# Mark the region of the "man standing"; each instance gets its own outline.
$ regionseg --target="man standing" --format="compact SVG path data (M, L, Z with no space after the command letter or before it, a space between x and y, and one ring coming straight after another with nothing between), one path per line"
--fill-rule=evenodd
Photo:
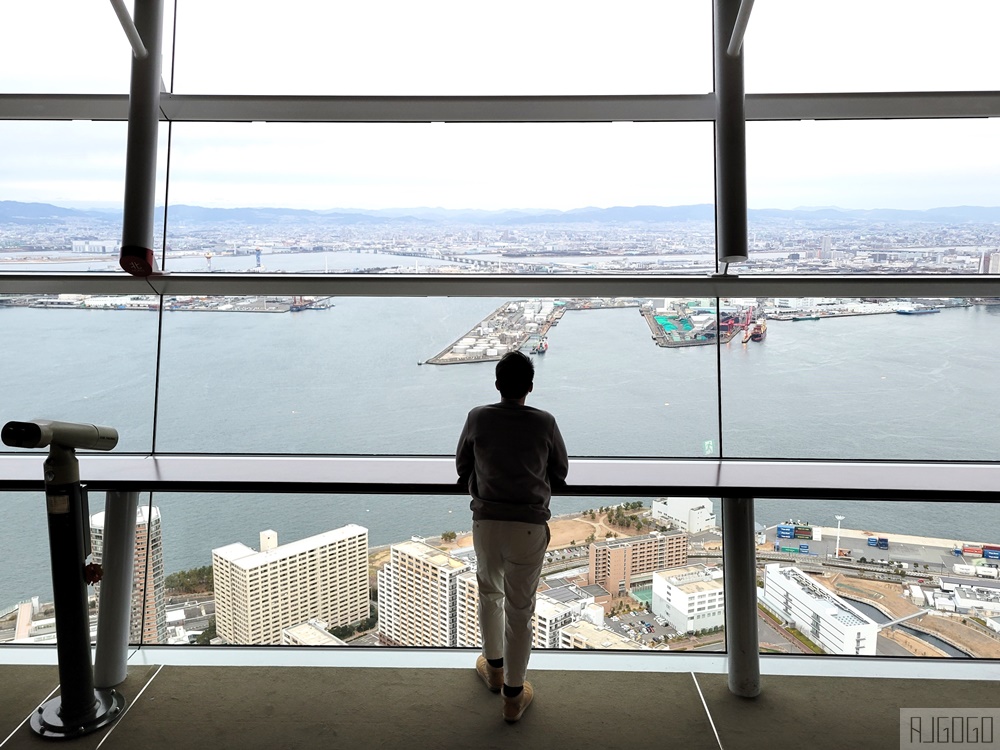
M484 651L477 659L476 670L491 691L503 693L503 718L510 723L518 720L533 699L533 688L525 678L532 642L532 624L537 586L549 537L547 522L551 515L549 504L552 490L564 487L568 469L567 451L553 415L525 405L526 395L533 390L534 367L530 359L520 351L506 354L496 365L495 384L502 397L499 403L474 408L469 413L455 453L459 482L470 489L479 594L479 619Z

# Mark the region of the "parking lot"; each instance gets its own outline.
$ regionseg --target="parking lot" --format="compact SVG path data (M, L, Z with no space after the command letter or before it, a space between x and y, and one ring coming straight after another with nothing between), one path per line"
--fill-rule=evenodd
M655 616L645 611L604 618L607 627L624 636L648 646L654 646L654 639L665 636L670 637L676 635L677 631L667 624L660 624ZM641 624L644 620L646 625Z

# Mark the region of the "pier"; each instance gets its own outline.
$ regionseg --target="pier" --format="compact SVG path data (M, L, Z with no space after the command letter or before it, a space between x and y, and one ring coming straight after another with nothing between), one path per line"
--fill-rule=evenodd
M506 302L481 321L464 335L436 355L421 363L439 365L497 361L507 352L520 350L528 346L532 341L539 342L546 340L551 328L555 327L568 310L594 310L639 307L643 303L639 300L628 298L573 298L563 300L551 299L517 300ZM544 350L536 352L532 347L531 354L544 354Z
M522 349L533 339L542 340L566 312L566 302L555 300L517 300L504 303L465 334L436 355L426 360L426 364L442 365L497 361L506 353Z

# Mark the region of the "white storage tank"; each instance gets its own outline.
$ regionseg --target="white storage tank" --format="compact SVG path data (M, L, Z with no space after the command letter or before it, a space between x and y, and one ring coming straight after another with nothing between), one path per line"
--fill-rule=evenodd
M498 356L498 349L496 348L491 348L486 350L486 355L491 357Z

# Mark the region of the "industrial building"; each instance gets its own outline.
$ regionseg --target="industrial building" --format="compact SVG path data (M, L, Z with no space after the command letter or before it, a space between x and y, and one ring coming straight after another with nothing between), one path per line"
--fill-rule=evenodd
M786 620L829 653L845 655L875 655L879 626L849 603L813 580L799 568L792 566L782 567L779 562L764 565L764 586L760 601Z

